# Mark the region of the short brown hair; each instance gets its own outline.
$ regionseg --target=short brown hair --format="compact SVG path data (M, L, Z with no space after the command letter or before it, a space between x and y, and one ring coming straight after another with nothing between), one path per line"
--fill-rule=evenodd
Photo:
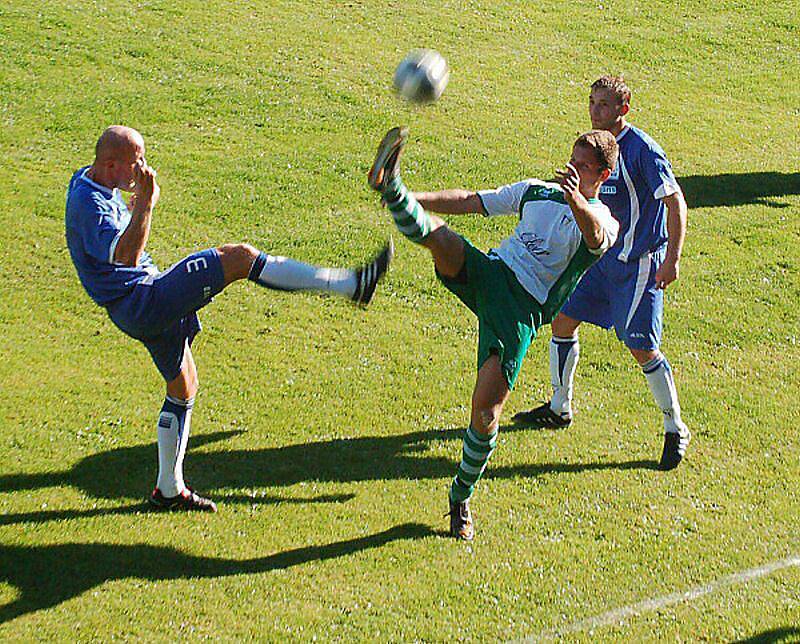
M621 104L629 104L631 99L631 92L622 76L604 75L595 81L591 86L591 91L600 88L609 90L613 92Z
M613 172L616 166L619 154L619 148L615 137L608 130L592 130L579 136L575 142L575 146L580 146L592 149L595 153L596 159L601 168Z

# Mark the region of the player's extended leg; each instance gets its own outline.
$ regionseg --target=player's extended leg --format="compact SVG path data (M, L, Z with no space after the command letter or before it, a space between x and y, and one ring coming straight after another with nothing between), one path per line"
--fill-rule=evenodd
M560 428L568 426L571 422L574 377L579 356L578 328L581 322L560 312L551 324L552 334L549 349L549 363L551 384L553 389L553 396L549 402L530 410L517 413L513 418L515 423L538 427Z
M376 157L368 175L368 181L371 187L380 193L390 212L399 231L411 241L422 245L429 249L433 257L437 272L446 277L457 277L464 263L464 243L462 238L447 227L443 220L426 212L404 185L400 177L399 161L408 136L407 128L394 128L388 131L379 145Z
M357 303L366 305L371 301L377 284L387 270L393 255L391 239L371 262L354 270L339 268L318 267L285 257L267 254L247 244L229 244L216 248L222 264L226 286L234 281L246 278L267 288L288 291L309 290L334 293L349 298Z
M159 416L157 433L159 469L157 484L150 498L151 507L161 510L207 511L216 512L217 508L213 501L202 497L186 486L183 477L183 462L190 432L192 410L198 387L197 373L191 350L187 344L184 348L183 359L180 372L177 377L167 383L166 397Z
M681 418L681 411L671 367L665 356L659 350L638 350L629 347L629 350L641 367L656 403L663 413L665 435L663 451L659 464L659 470L671 470L678 466L685 454L691 438L688 428Z
M450 534L458 539L472 540L474 536L474 526L469 505L469 500L496 446L500 415L510 391L497 354L493 352L480 368L473 393L470 426L463 437L462 458L457 473L451 485L449 496L450 508Z

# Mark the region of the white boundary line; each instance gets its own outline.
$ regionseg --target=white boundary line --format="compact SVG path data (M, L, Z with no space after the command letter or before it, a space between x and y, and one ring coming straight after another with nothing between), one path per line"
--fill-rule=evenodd
M542 632L538 635L525 638L519 642L534 642L554 640L566 634L589 630L620 623L629 618L644 613L654 611L686 601L692 601L701 597L727 588L731 586L751 581L791 567L800 567L800 556L792 556L769 563L762 566L741 571L721 578L704 585L694 587L688 590L646 600L622 607L557 628Z

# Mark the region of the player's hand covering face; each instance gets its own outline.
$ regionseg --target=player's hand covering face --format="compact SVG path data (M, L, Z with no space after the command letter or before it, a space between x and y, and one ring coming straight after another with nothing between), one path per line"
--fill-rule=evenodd
M606 171L602 170L596 158L595 152L591 148L581 145L574 145L570 161L564 169L557 172L558 181L567 194L574 194L577 190L589 196L607 177ZM574 182L579 184L573 188Z
M133 184L135 203L140 204L148 205L152 208L157 201L160 195L160 188L157 183L156 178L156 171L150 167L142 156L139 161L133 166Z
M556 174L557 180L561 187L567 197L575 197L579 191L580 183L580 177L578 172L572 161L566 164L565 168L556 170Z

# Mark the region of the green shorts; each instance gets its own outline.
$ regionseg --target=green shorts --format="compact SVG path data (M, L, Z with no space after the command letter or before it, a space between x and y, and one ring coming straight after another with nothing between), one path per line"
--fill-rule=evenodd
M521 285L512 271L499 257L487 255L474 247L468 240L462 238L465 246L465 263L459 275L453 278L443 276L437 272L437 276L444 286L458 297L479 319L478 370L492 353L497 353L509 388L513 389L521 368L523 360L532 340L543 323L543 313L540 305Z

